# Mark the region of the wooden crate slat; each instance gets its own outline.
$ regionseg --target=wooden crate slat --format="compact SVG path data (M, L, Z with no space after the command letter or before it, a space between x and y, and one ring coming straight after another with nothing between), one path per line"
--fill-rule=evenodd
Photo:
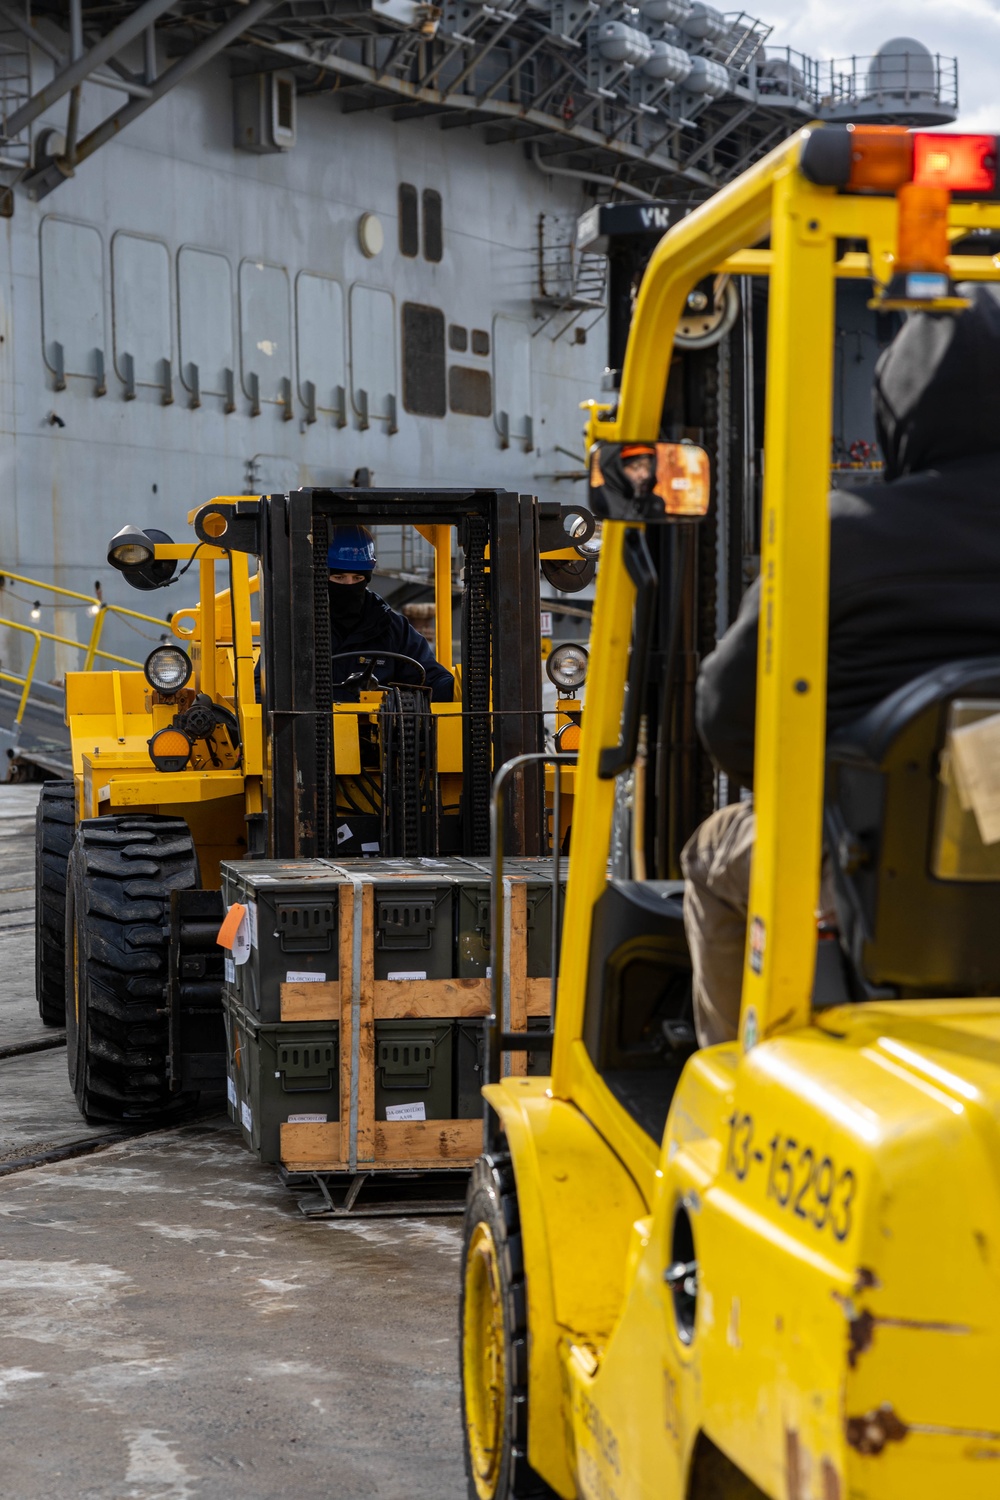
M490 981L483 979L465 979L452 978L432 980L376 980L374 990L374 1012L376 1020L402 1018L453 1019L487 1016L490 1009Z
M340 1069L340 1118L344 1125L345 1147L347 1147L350 1124L352 1039L353 932L355 891L353 886L346 884L339 888L339 930L340 1014L339 1045Z
M374 1011L375 980L374 975L374 884L369 881L362 887L362 943L360 973L359 1033L357 1093L357 1163L359 1167L374 1160L376 1147L375 1136L375 1050Z
M343 1169L346 1165L341 1159L341 1127L339 1122L322 1123L282 1123L280 1127L280 1154L282 1162L289 1170Z
M280 1021L317 1021L340 1020L340 980L317 982L284 982L280 984Z
M389 1162L413 1166L414 1162L450 1165L472 1165L481 1153L483 1145L483 1126L480 1118L468 1120L378 1121L375 1126L376 1160L383 1165Z
M528 934L527 925L527 881L512 881L510 885L508 944L505 967L509 986L509 1031L514 1032L527 1031L527 1000L528 996L527 959ZM527 1054L523 1052L510 1053L507 1070L509 1076L525 1076L527 1072Z

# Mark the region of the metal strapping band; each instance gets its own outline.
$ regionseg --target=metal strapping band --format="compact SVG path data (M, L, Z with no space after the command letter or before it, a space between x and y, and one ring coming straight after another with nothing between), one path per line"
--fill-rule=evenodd
M363 896L364 882L361 876L350 876L353 892L353 927L352 950L350 1110L349 1133L350 1169L357 1172L358 1102L360 1060L360 996L362 961L363 917Z
M503 878L503 981L501 1002L502 1006L502 1030L509 1033L512 1029L511 1016L511 956L512 934L512 883L510 877ZM511 1059L508 1053L503 1060L503 1075L508 1076L511 1070Z

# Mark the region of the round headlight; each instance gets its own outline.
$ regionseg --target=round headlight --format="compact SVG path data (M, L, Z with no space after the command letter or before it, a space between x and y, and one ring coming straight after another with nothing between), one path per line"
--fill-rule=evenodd
M150 561L153 555L152 550L146 545L136 542L127 542L112 548L110 556L115 565L124 566L142 565Z
M164 696L169 696L176 693L186 685L192 673L192 662L186 653L178 646L166 645L156 648L151 652L144 665L144 673L147 681L154 690Z
M584 541L575 541L576 550L583 556L589 558L595 558L600 555L602 543L602 522L598 520L590 537ZM586 528L582 526L578 529L582 532Z
M566 643L557 647L551 652L546 661L546 671L551 681L562 691L568 692L577 689L583 685L586 679L589 661L588 652L584 646L573 643Z
M190 758L192 747L191 741L184 732L174 727L165 727L152 736L148 743L150 757L156 769L162 772L176 772L184 769Z

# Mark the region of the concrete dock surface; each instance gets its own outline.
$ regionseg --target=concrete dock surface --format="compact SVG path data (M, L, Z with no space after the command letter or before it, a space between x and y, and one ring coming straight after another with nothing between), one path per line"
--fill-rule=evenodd
M258 1166L242 1148L236 1131L221 1114L131 1140L87 1156L0 1177L0 1493L12 1500L310 1500L460 1500L466 1492L462 1469L456 1324L461 1223L457 1218L306 1220L273 1169ZM37 788L0 786L0 1047L51 1037L36 1015L33 974L33 825ZM81 1121L68 1086L64 1048L0 1059L0 1164L108 1131Z

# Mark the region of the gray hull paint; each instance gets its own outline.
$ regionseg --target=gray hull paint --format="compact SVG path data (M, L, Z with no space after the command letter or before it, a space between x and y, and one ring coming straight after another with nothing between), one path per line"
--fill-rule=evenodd
M89 593L99 578L106 600L157 614L194 600L193 576L165 594L138 596L106 565L106 540L124 522L158 525L180 539L189 509L214 495L349 482L357 467L370 468L378 485L502 485L570 500L582 486L537 477L574 466L557 448L582 452L580 401L598 392L606 339L602 322L591 328L586 344L555 336L570 318L563 313L528 342L531 372L521 410L534 420L531 452L514 436L504 449L496 420L450 413L443 419L412 415L403 408L399 311L405 301L438 307L449 322L493 332L497 315L537 330L539 216L567 231L585 203L582 186L540 176L519 146L487 146L464 131L442 132L434 122L395 124L383 113L342 114L330 95L299 98L297 146L285 155L254 156L234 150L229 67L220 63L173 93L40 205L18 195L15 216L2 222L0 409L3 499L0 505L0 566ZM292 380L294 418L266 399L253 417L240 361L240 263L246 260L287 268L291 300L300 271L336 278L348 304L355 284L385 289L393 295L398 433L376 418L365 431L350 400L352 350L345 351L348 421L341 429L327 412L306 424L294 347L271 362ZM236 412L226 415L224 397L207 394L193 411L180 375L185 330L179 325L177 255L184 245L223 252L230 263ZM124 292L112 276L112 239L121 231L161 242L169 256L172 405L164 406L162 388L139 384L131 401L119 372L130 335L122 325ZM94 226L102 238L103 344L108 394L97 398L95 378L69 374L61 392L52 369L53 311L80 269L58 259L70 242L42 226L49 217ZM445 253L439 265L399 254L396 195L401 181L442 193ZM83 639L92 624L86 611L44 609L40 627ZM489 369L497 392L527 385L517 369L495 370L496 346L487 359L448 354L449 361ZM359 247L358 222L364 213L377 214L386 234L382 253L368 259ZM104 644L131 657L151 648L131 631L109 621ZM8 630L0 638L4 669L25 661L24 638ZM107 110L107 90L84 91L84 130ZM0 614L27 621L28 609L7 587ZM71 652L43 663L43 676L73 665ZM43 232L48 258L41 274ZM354 348L355 363L371 353ZM43 280L46 300L43 356Z

